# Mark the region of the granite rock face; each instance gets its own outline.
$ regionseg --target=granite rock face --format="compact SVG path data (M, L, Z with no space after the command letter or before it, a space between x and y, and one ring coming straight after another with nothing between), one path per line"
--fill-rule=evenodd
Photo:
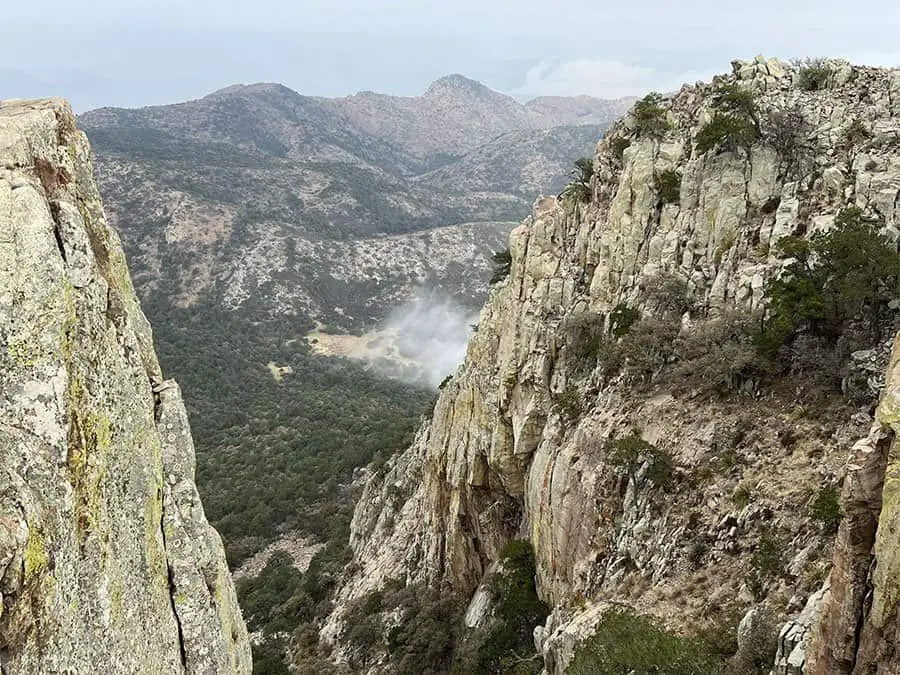
M604 603L623 603L677 630L699 626L712 615L735 609L773 617L772 635L779 638L778 672L801 672L820 615L837 626L835 647L857 654L852 632L841 634L868 589L869 546L883 562L874 577L876 597L864 636L883 636L894 629L895 583L888 535L875 542L894 509L881 509L883 474L892 434L885 430L885 402L876 427L867 409L839 418L750 390L731 402L658 387L649 396L625 382L582 370L566 327L575 319L607 316L623 303L651 316L658 308L658 290L674 277L689 297L678 335L687 338L718 318L765 311L764 286L787 264L777 254L777 241L787 235L806 237L831 227L838 211L852 205L879 219L883 233L895 242L900 234L900 70L858 67L830 60L828 81L815 91L801 89L797 67L759 57L708 83L688 86L663 101L668 129L660 135L641 133L633 114L616 124L598 146L590 204L571 205L550 197L537 200L532 216L510 234L511 272L492 292L462 366L441 391L432 418L423 424L412 446L371 478L357 507L351 530L355 572L342 588L322 638L340 648L342 613L351 601L392 581L446 584L465 595L473 593L507 541L526 537L535 549L539 595L554 608L547 626L537 631L548 672L564 672L574 645ZM761 137L747 150L698 152L696 134L714 115L715 91L728 84L753 94ZM647 478L647 465L628 473L609 459L606 441L634 430L673 458L676 489L667 493ZM834 552L851 589L831 579L830 595L823 591L835 539L810 519L810 504L821 487L842 483L846 518ZM881 343L852 359L846 387L871 400L881 392L890 343ZM762 580L750 574L755 551L777 532L778 573ZM676 198L661 196L659 177L670 171L680 175ZM779 141L783 120L794 119L791 148Z
M898 464L896 435L900 418L900 337L895 340L886 375L883 392L869 437L855 445L841 501L844 517L839 532L830 579L831 591L816 632L805 672L817 675L833 674L886 675L900 671L900 628L897 611L900 600L900 549L896 535L900 522L900 500L898 496L900 469Z
M250 673L250 647L219 536L206 521L194 481L194 449L178 385L162 379L149 324L140 310L117 234L107 226L94 178L89 146L67 104L61 100L0 102L0 594L0 667L4 673Z

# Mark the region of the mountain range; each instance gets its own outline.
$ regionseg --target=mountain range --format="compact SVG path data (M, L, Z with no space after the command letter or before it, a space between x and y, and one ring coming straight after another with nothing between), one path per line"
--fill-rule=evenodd
M421 286L442 288L474 307L483 300L490 252L503 248L513 223L527 214L536 195L559 192L574 159L589 152L605 129L631 101L549 97L523 103L458 74L436 80L421 97L397 97L368 92L335 99L304 96L278 84L235 85L190 102L134 110L103 108L83 114L79 121L95 147L100 184L112 223L122 232L139 290L145 295L156 293L185 308L203 300L232 309L249 305L266 312L299 313L349 328L373 323ZM385 237L397 237L386 248L402 250L400 255L378 256L371 251L384 248Z

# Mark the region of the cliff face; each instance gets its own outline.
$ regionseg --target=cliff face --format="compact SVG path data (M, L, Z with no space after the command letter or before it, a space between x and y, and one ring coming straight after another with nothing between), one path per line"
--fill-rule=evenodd
M0 456L0 662L4 673L96 672L173 673L250 673L250 648L219 537L207 523L194 482L194 453L186 414L177 384L162 379L149 327L136 299L118 236L107 226L94 178L89 146L67 104L59 100L0 103Z
M688 86L663 103L669 129L657 137L640 133L634 115L617 124L597 148L591 203L573 208L550 198L538 200L532 216L510 234L510 277L492 292L464 363L444 389L412 446L368 482L353 519L351 539L357 571L343 589L323 637L337 643L342 607L390 579L442 583L471 594L510 538L525 537L534 545L540 593L555 609L536 637L549 672L563 672L577 640L589 634L606 601L625 602L679 630L734 606L753 610L795 620L781 631L777 673L802 671L807 640L827 594L820 587L831 566L832 537L809 519L809 504L817 490L849 476L844 492L845 520L835 555L854 548L869 566L869 546L845 530L857 523L871 540L896 518L893 507L880 510L881 487L891 434L863 408L853 412L801 388L712 399L671 383L644 388L603 376L601 364L584 373L568 328L578 318L610 314L622 302L648 316L659 310L659 288L674 276L690 296L678 336L697 335L715 319L763 310L765 285L787 263L777 255L776 241L787 235L806 237L829 228L840 209L853 205L879 218L884 233L896 240L900 223L900 71L856 67L829 61L827 81L812 92L799 87L799 71L783 63L757 59L706 85ZM731 84L754 95L760 139L747 151L698 152L697 132L714 114L714 91ZM663 490L647 476L648 464L628 473L609 456L606 440L633 430L672 457L674 487ZM873 580L886 602L876 599L865 631L893 631L896 578L887 537L874 547L879 563ZM875 344L850 359L870 399L877 395L890 344ZM773 542L780 560L778 572L760 580L747 574L753 554ZM868 456L868 478L845 466L853 442L870 434L855 450ZM682 174L676 200L662 198L658 177L673 170ZM781 120L796 119L796 141L788 151L778 139ZM859 617L868 582L854 561L861 596L850 602ZM855 632L842 630L855 659ZM854 129L865 129L864 144L853 140Z

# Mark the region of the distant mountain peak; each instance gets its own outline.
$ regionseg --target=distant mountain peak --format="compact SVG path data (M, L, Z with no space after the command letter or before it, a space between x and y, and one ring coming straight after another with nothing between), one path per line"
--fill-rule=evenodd
M260 82L248 84L235 84L215 91L208 95L208 97L224 97L236 95L255 95L276 93L283 95L289 94L297 96L297 92L279 83Z
M497 95L497 93L482 83L459 74L450 74L436 80L429 86L424 95L427 97L447 93L467 93L479 95Z

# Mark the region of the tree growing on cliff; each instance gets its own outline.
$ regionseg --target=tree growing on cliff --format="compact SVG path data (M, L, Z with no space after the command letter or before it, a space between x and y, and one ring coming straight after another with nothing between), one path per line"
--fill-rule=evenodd
M812 149L808 140L811 128L802 111L797 105L789 108L769 110L766 115L766 126L764 137L767 143L775 149L785 169L788 174L800 174L809 163L813 156Z
M569 197L573 199L577 202L589 202L591 198L591 183L594 173L594 168L593 159L589 157L583 157L576 160L574 164L574 168L568 174L571 180L563 192L563 197Z
M748 149L760 137L760 124L757 106L751 92L733 83L718 86L712 95L712 106L714 110L712 118L695 136L695 145L698 152L704 154L714 149L733 152L741 148Z
M734 152L741 148L748 149L756 139L757 135L755 128L749 120L730 114L715 112L711 121L700 130L695 137L695 143L698 153L704 154L716 148L723 151Z
M852 320L860 321L874 333L888 314L888 304L897 297L900 289L900 258L895 247L876 229L877 221L867 216L857 207L849 207L838 212L833 229L815 234L809 240L788 236L777 242L781 257L790 261L783 274L769 283L766 292L769 302L769 315L756 339L757 347L771 356L783 345L803 331L835 341Z
M674 204L679 202L682 178L682 174L674 169L668 169L659 173L654 176L654 185L660 200L664 204Z
M493 268L493 272L489 283L492 285L496 284L506 279L509 275L512 261L510 249L505 249L492 254Z
M632 110L632 116L634 120L637 134L646 137L660 137L670 128L665 108L661 105L663 98L661 94L652 92L636 103Z

